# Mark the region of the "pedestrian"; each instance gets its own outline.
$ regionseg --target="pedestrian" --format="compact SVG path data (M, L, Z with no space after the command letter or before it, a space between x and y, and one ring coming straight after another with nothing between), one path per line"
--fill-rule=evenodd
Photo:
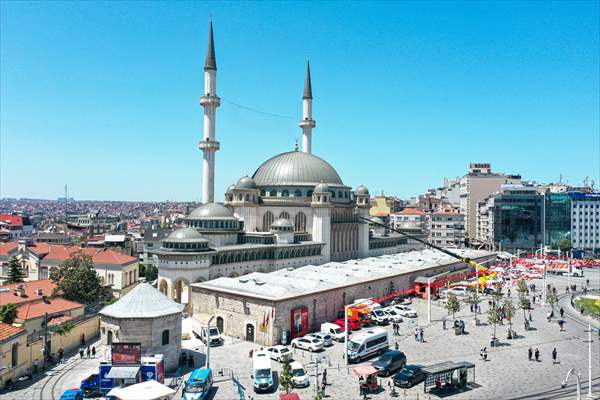
M569 286L567 285L565 289L565 292L568 293L569 293Z
M589 279L586 279L586 286L589 286Z
M83 358L84 354L83 348L80 348L79 352L80 358Z
M528 357L529 361L531 361L533 356L533 351L531 347L529 347L528 350Z
M559 320L558 323L560 328L560 332L561 331L565 330L563 328L564 324L564 320Z
M34 366L34 373L38 373L39 363L38 359L35 359L33 364Z
M509 287L507 294L508 292L508 297L511 297L511 291Z
M546 315L548 323L549 322L551 321L551 313L549 310Z
M584 309L582 306L580 309L580 314L583 315L584 315Z
M194 361L193 356L191 353L188 358L188 367L190 368L194 368Z
M420 342L424 342L424 330L422 327L420 330Z
M418 341L419 329L417 328L416 327L414 333L415 341Z
M95 359L96 353L96 351L95 346L93 346L91 351L93 359L94 357Z
M397 341L395 344L395 350L398 351L399 349L399 345Z
M325 390L326 385L325 382L322 382L321 388L322 396L322 397L326 397Z
M529 321L532 322L532 316L531 311L529 311L528 316Z
M61 348L59 348L58 353L59 358L59 362L62 362L64 351L61 346Z
M537 361L539 361L539 357L540 353L538 348L536 348L534 354L536 362Z
M327 383L327 369L324 369L323 373L322 378L323 385L326 385Z
M552 352L553 365L554 364L556 364L557 356L557 351L555 347Z
M446 330L446 318L444 317L442 321L443 329L444 330Z
M88 359L90 358L91 352L90 346L88 346L86 350L86 354Z
M364 384L364 380L363 376L360 376L359 379L359 392L361 396L362 396L364 392L364 387L363 389Z

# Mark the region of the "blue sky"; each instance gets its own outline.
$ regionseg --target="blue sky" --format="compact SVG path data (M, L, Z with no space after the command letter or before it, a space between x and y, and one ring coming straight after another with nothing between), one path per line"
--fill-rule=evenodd
M331 162L348 186L366 185L371 191L408 197L465 172L469 162L491 162L494 169L539 181L557 181L562 173L570 183L580 183L587 174L600 185L599 2L464 2L334 3L100 2L1 2L0 60L1 197L57 198L66 182L76 199L172 200L199 200L201 196L201 154L196 145L202 134L202 109L199 105L209 15L213 15L218 68L218 94L224 99L217 115L217 137L222 147L217 156L215 193L220 200L226 187L242 175L251 175L263 161L280 152L290 151L301 132L298 126L306 58L311 60L316 128L313 133L313 152ZM269 116L234 107L230 102L290 118Z

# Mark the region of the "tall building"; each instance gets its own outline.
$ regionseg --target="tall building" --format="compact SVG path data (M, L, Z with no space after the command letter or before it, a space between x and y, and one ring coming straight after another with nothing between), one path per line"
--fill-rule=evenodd
M489 163L471 163L469 167L469 172L460 179L460 213L465 216L466 237L471 241L476 240L476 221L477 207L479 202L488 196L496 192L500 191L502 184L508 184L521 183L521 177L514 175L507 175L499 173L493 173Z
M533 250L539 248L543 243L544 196L538 193L535 187L519 185L505 185L502 192L494 196L493 218L494 222L494 242L504 250L526 249Z
M427 223L429 235L428 238L429 243L435 244L444 247L460 248L464 246L464 215L453 211L438 211L427 214Z
M573 250L577 252L589 252L587 251L598 252L600 249L600 193L591 193L573 192L569 194L572 203L571 208L571 238Z
M564 239L571 240L571 199L568 193L552 192L546 192L544 195L544 245L554 248L557 246L560 240Z
M493 211L494 203L494 195L490 195L479 202L477 207L476 220L476 239L477 243L485 243L491 246L494 242L494 215Z

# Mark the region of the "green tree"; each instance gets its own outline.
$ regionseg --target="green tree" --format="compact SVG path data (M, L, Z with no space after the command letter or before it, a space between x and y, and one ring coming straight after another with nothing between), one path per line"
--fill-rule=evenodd
M5 304L0 307L0 321L8 324L12 324L16 318L17 314L17 306L14 304Z
M555 305L558 303L558 299L553 289L553 287L551 287L547 289L546 300L550 305L553 311Z
M496 339L496 330L497 326L500 321L500 317L499 296L496 294L492 294L492 303L488 310L487 317L489 325L490 323L493 327L493 338Z
M72 322L68 321L59 325L53 326L49 329L49 330L62 336L64 336L70 332L75 326L76 325Z
M516 289L518 294L518 304L519 308L523 310L524 321L525 319L526 321L526 310L530 309L530 301L527 296L528 292L527 284L526 284L525 280L520 280Z
M158 278L158 270L156 266L152 265L146 265L145 268L145 274L146 282L150 283Z
M81 252L75 252L61 266L52 269L50 277L56 284L55 292L62 292L63 297L70 300L86 304L91 304L98 303L106 293L101 281L94 268L91 257Z
M509 322L509 326L512 326L512 320L514 317L516 310L514 304L513 304L511 299L507 297L504 301L503 305L504 315L508 322Z
M23 282L25 277L25 274L21 265L16 257L13 257L9 260L7 278L6 283L9 284Z
M286 358L284 361L282 368L282 371L279 377L279 381L280 385L285 393L290 393L293 387L291 367L289 360Z
M447 309L449 314L451 313L453 317L454 320L455 317L455 313L459 312L461 307L460 302L457 297L454 293L448 293L447 299L446 308Z
M562 239L558 242L558 246L559 250L563 253L566 253L570 251L572 248L571 241L568 239Z

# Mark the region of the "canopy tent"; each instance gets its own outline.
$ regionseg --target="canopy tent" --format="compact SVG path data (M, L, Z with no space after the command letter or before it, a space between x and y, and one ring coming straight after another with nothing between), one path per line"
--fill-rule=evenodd
M154 380L151 380L125 387L112 389L106 396L113 396L120 400L138 400L142 399L147 400L158 400L171 396L176 393L174 390Z
M360 376L367 376L375 374L379 371L370 364L369 365L365 365L357 366L353 368L355 375Z

